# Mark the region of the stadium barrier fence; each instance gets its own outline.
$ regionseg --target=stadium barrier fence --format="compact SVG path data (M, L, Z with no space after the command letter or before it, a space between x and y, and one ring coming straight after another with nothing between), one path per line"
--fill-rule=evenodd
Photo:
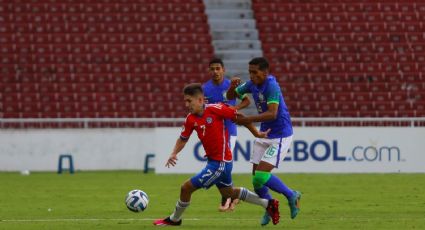
M166 127L177 127L182 125L184 121L184 118L28 118L24 119L18 118L0 118L0 128L20 129L23 128L81 128L85 129L92 128L143 128ZM402 117L396 118L384 117L364 118L342 117L323 117L317 118L292 118L293 127L308 127L317 126L324 127L328 126L357 127L371 126L414 127L425 127L425 117Z

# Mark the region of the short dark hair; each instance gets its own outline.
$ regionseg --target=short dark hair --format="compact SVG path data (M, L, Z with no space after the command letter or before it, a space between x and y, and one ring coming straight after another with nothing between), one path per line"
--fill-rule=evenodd
M266 58L262 57L255 57L257 58L253 58L249 63L249 65L258 65L260 70L262 71L270 69L269 68L269 64Z
M211 64L219 64L223 67L224 67L224 63L223 63L222 59L216 57L212 59L211 59L209 63L209 67Z
M187 85L186 85L183 90L183 94L185 95L194 96L199 94L203 94L203 92L202 85L199 83L192 83Z

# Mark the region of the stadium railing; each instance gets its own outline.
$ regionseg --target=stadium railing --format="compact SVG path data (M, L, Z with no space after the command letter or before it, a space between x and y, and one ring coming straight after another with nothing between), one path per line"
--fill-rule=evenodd
M184 118L29 118L25 119L17 118L0 118L0 129L18 129L41 128L81 128L85 129L92 128L143 128L166 127L178 127L182 125L184 121ZM392 118L388 117L362 118L341 117L337 118L331 117L323 117L321 118L292 118L292 122L293 126L298 127L330 126L353 127L375 126L376 127L386 126L397 127L425 127L425 117L408 117Z

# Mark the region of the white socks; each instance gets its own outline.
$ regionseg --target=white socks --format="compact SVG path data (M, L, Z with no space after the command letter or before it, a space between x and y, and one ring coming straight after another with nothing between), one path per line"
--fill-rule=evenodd
M170 217L171 220L175 222L179 221L180 220L183 213L188 206L189 206L190 202L183 202L179 200L176 204L175 210L174 211Z
M258 195L252 192L245 188L242 187L240 188L239 199L245 201L249 203L258 205L264 207L262 208L267 208L268 204L268 201L269 200L260 198Z

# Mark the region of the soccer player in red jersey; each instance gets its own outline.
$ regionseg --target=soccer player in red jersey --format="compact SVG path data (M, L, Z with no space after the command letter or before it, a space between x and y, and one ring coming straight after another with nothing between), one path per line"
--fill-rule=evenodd
M233 187L231 175L232 167L232 154L229 144L229 135L224 123L224 119L230 119L235 121L243 115L237 113L237 110L224 104L213 104L205 105L204 100L204 96L201 84L194 83L186 86L183 91L184 95L185 104L190 113L186 118L182 131L166 164L166 167L175 166L177 162L177 155L182 150L193 131L195 130L206 152L207 164L203 170L185 182L181 187L180 198L177 202L174 212L168 217L154 221L154 225L160 226L165 225L181 225L182 221L181 217L186 208L189 206L192 193L201 188L207 189L214 185L218 187L222 196L240 200L261 206L265 209L272 218L273 223L277 224L279 221L278 201L274 199L268 200L260 198L254 193L243 187ZM259 132L251 122L250 124L244 125L257 137L266 137L268 132Z

